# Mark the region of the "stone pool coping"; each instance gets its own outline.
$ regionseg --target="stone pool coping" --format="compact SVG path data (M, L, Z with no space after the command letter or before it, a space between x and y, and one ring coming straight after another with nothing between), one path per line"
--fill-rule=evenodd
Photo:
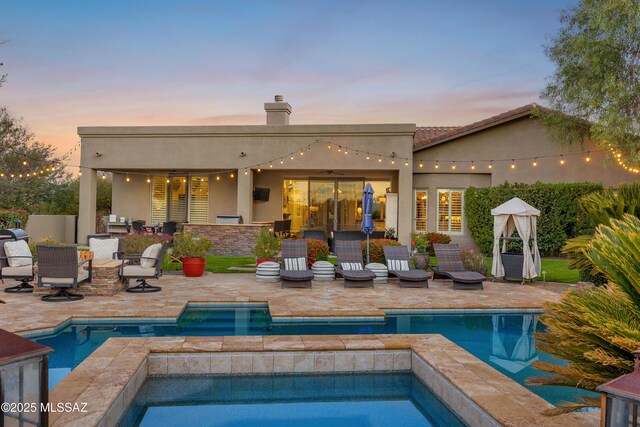
M87 413L50 413L50 426L114 426L148 375L193 374L263 374L287 372L303 373L390 371L411 369L437 395L462 418L471 425L539 426L560 426L564 427L598 425L599 417L597 413L568 414L555 417L544 417L539 413L554 406L484 363L460 347L440 335L421 335L379 334L373 335L255 336L110 338L57 385L50 393L51 403L87 402Z

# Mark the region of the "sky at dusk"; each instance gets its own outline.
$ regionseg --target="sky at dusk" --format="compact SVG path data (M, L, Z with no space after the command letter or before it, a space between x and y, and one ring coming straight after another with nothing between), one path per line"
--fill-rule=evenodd
M8 81L0 90L0 103L25 121L41 141L55 145L61 155L78 142L77 127L98 125L265 124L264 102L270 102L279 93L293 106L291 124L344 123L416 123L421 126L462 125L535 101L554 67L544 56L543 46L558 29L560 9L572 7L577 0L527 0L367 1L362 0L300 1L68 1L4 0L0 5L0 40L9 40L0 47L0 74L8 73ZM71 163L78 165L77 152Z

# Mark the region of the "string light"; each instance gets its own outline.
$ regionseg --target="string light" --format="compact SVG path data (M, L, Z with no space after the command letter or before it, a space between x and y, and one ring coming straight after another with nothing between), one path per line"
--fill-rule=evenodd
M78 176L82 176L82 170L79 166L78 172ZM37 171L36 172L37 174Z
M300 155L303 156L304 155L304 151L302 150L300 150Z
M474 170L475 170L476 166L475 168L475 164L473 160L471 164L471 169Z
M280 158L280 164L284 164L284 162L283 158Z
M344 153L345 155L348 154L348 151L346 147L345 148Z
M343 147L339 146L338 151L339 152L341 152L342 148Z
M368 152L366 158L368 160L370 160L370 155Z
M247 175L248 175L248 171L245 167L244 174Z
M532 164L535 168L538 164L537 161L537 158L535 158Z
M515 169L516 165L515 167L515 161L513 158L511 164L511 169Z
M565 164L565 161L563 155L561 155L560 164L563 165Z
M330 142L327 146L328 149L331 149L331 144Z
M405 159L405 166L406 168L409 164L408 159Z
M257 169L258 174L259 173L261 172L261 168L259 166Z
M382 162L382 158L380 155L378 161L380 163Z
M269 165L269 168L273 168L273 164L271 162Z
M231 173L230 176L231 179L233 179L235 175L233 174L235 173Z
M128 174L127 174L126 178L126 182L130 182L130 178Z
M492 164L493 161L491 160L489 163L488 168L491 169L492 169L493 165Z
M220 181L220 177L218 174L216 177L216 181Z
M456 168L456 163L454 160L452 163L452 170L455 170Z
M590 157L590 153L588 150L587 155L585 159L586 162L590 162L591 158Z
M292 153L290 156L290 160L294 160L294 157Z
M23 160L22 165L26 166L27 164L26 160Z
M146 183L147 181L147 183L151 183L151 180L149 175L147 175Z
M392 158L391 163L391 164L395 164L395 159Z
M437 160L436 159L435 168L436 169L440 168L439 167L439 164Z
M422 158L419 163L419 168L423 168L423 163Z
M167 185L168 184L170 183L170 179L168 178L166 181Z
M106 179L106 174L104 173L103 172L102 177L103 180Z

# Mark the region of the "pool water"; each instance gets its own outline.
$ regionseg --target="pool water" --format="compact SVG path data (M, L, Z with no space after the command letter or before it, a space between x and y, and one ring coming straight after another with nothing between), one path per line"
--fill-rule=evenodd
M448 426L455 427L465 425L416 377L410 373L388 374L353 374L216 377L212 376L152 377L145 382L127 411L120 421L119 427L144 426L175 426L194 425L210 427L221 426L240 427L244 426L279 427L300 426L323 427L345 426L356 427L401 427Z
M56 349L49 357L49 385L51 389L74 368L110 337L173 336L273 335L354 334L441 334L491 366L529 389L554 405L562 400L570 400L576 394L585 395L584 391L566 387L548 386L529 386L524 383L528 377L545 374L530 365L536 360L558 364L563 364L562 360L536 349L534 332L544 332L544 325L538 322L538 316L533 314L455 315L399 315L387 316L383 322L343 323L272 323L268 308L232 308L230 309L188 308L176 323L168 324L148 323L72 325L55 334L36 338L36 341Z

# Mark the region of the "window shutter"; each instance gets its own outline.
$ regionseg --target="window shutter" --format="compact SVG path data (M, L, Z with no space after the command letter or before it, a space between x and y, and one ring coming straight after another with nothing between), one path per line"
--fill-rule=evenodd
M419 232L426 232L427 228L427 190L415 190L415 206L414 231Z
M438 231L443 232L449 232L449 190L438 190Z
M167 209L167 182L166 184L167 177L155 176L153 177L152 200L152 208L151 217L152 223L162 223L166 221Z
M463 193L460 191L451 191L450 196L451 213L450 214L450 232L462 232L462 214L463 216L462 197Z
M190 214L189 223L208 223L209 201L209 182L208 177L191 177L191 182L190 203L189 210Z

